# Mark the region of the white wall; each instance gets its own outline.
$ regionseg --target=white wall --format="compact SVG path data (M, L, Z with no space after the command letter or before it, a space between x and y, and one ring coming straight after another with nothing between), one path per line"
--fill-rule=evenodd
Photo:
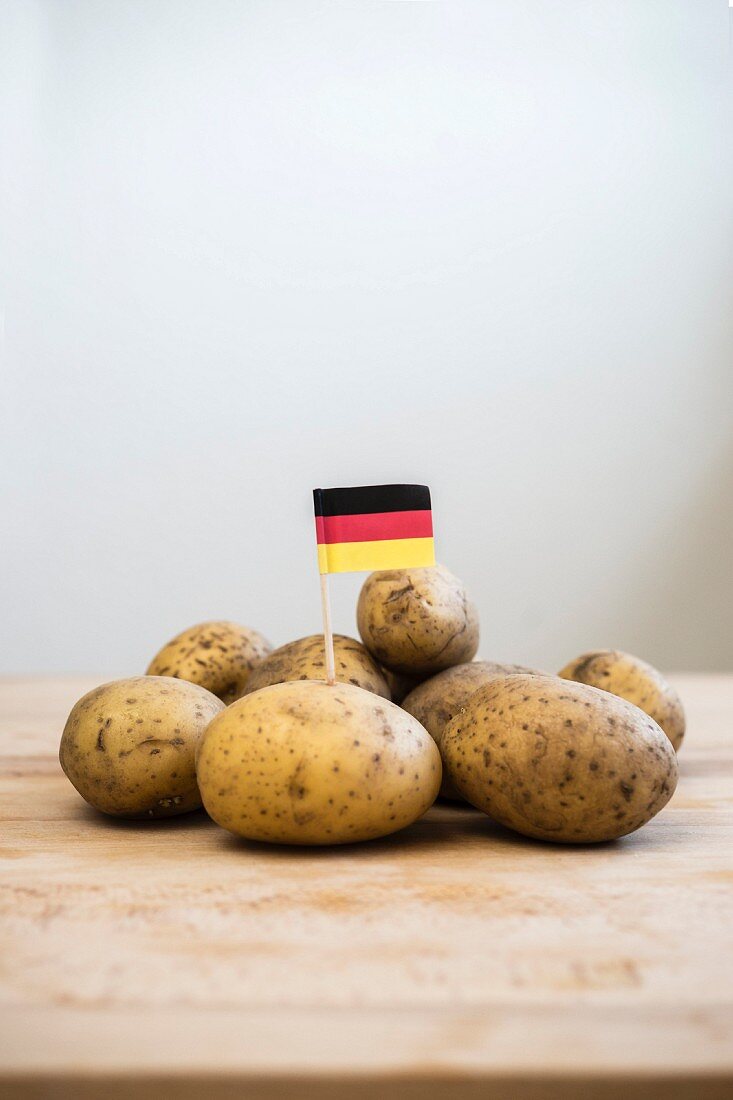
M729 320L731 207L728 11L723 0L647 0L448 3L211 2L207 0L19 0L3 5L0 26L4 344L0 451L4 526L0 549L0 672L135 672L174 631L205 617L231 617L259 627L278 643L320 628L310 490L315 486L421 480L432 485L439 556L467 582L482 611L484 655L555 667L588 646L620 645L671 669L733 668L733 339ZM336 626L352 633L358 576L333 580Z

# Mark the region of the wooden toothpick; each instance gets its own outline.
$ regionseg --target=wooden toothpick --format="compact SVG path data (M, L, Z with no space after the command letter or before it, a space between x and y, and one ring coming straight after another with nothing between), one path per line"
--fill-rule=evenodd
M335 660L333 636L331 617L330 596L328 580L328 574L320 574L322 608L324 632L324 640L326 671L326 680L328 685L335 685Z

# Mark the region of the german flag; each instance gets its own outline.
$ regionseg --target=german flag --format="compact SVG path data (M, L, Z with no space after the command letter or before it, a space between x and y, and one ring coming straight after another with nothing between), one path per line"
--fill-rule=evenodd
M420 485L384 485L346 488L314 489L314 499L319 567L320 574L429 566L435 565L430 493L428 487Z

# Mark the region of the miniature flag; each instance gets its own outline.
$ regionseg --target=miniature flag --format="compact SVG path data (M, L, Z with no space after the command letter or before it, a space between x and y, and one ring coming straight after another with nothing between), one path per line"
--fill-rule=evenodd
M429 566L435 565L430 492L426 485L383 485L347 488L315 489L314 499L319 568L320 574Z

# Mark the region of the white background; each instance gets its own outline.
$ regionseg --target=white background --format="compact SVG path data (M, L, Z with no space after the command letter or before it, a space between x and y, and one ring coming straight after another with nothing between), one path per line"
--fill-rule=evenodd
M314 486L420 480L432 486L439 557L465 580L482 613L482 655L557 667L587 647L619 645L672 670L733 668L733 341L730 322L731 134L728 7L719 0L384 3L22 0L0 7L0 137L2 141L2 291L5 319L0 437L3 528L0 549L0 671L135 673L173 632L206 617L229 617L257 627L278 643L320 628L310 491ZM333 580L336 627L353 633L357 575Z

